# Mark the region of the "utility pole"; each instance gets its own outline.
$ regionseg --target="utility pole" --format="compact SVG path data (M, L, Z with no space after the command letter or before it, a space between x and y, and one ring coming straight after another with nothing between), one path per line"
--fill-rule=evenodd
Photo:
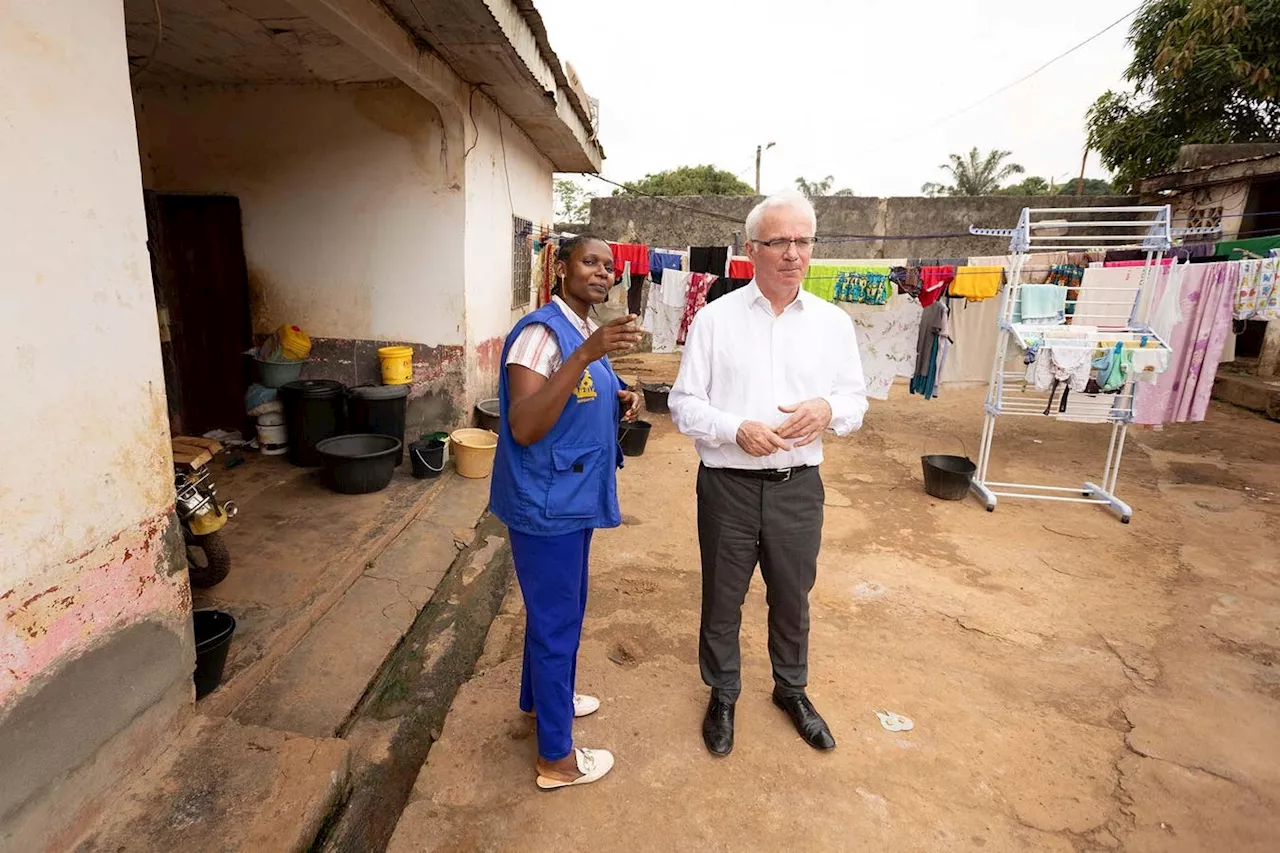
M755 168L755 189L756 195L760 195L761 179L761 163L762 151L774 147L775 143L771 142L765 146L757 145Z
M1081 169L1078 181L1076 195L1079 196L1083 194L1084 176L1087 162L1087 158L1089 151L1088 147L1086 146L1083 152Z

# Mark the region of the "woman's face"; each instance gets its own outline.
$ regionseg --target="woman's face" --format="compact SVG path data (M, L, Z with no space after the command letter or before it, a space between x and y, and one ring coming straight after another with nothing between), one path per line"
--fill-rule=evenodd
M557 273L562 277L564 292L587 304L601 304L607 301L609 292L615 281L613 257L608 244L598 240L589 240L575 246L568 261L557 263Z

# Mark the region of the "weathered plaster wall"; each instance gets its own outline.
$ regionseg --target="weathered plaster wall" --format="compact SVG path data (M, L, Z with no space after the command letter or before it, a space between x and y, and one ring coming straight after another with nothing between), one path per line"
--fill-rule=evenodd
M83 816L127 766L145 758L166 725L192 700L189 593L170 527L172 465L124 38L123 11L120 3L38 4L0 0L0 195L0 290L0 381L8 394L0 467L0 744L0 849L38 850Z
M462 152L449 150L441 114L431 102L399 83L353 86L301 85L246 88L144 89L135 95L146 187L161 191L230 193L240 198L256 333L266 334L286 322L300 324L313 337L313 359L303 377L335 379L349 385L380 382L377 348L405 342L416 350L409 414L410 434L455 425L469 408L466 402L466 317L463 246L464 194L457 182Z
M1009 238L924 236L911 239L888 239L896 236L966 234L970 225L994 228L1013 228L1024 206L1086 207L1137 204L1131 197L1061 196L1032 198L991 196L972 198L900 198L834 197L817 199L818 233L825 238L815 251L815 257L874 258L913 257L961 257L1007 253ZM700 245L729 245L746 237L741 223L759 198L750 197L701 196L672 199L682 208L655 198L607 197L592 200L590 230L605 237L665 246Z
M241 199L245 251L253 294L255 331L266 334L285 322L296 323L315 336L378 340L409 340L435 345L465 342L462 235L464 201L461 189L447 181L449 157L440 113L431 103L400 83L360 86L275 86L235 89L141 90L137 93L137 116L146 188L170 192L229 193Z
M513 214L532 221L535 226L552 223L552 164L539 153L527 136L506 117L500 114L482 93L475 94L474 112L478 135L468 126L467 147L475 146L466 160L466 264L468 393L472 401L496 394L497 374L503 338L525 309L512 310Z

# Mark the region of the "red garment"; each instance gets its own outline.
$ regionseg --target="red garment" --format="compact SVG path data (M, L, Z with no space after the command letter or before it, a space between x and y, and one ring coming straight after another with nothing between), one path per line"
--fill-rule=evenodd
M752 279L755 275L755 271L753 262L747 259L730 259L729 266L728 277L732 279Z
M649 261L649 249L647 245L633 244L609 243L612 252L616 272L616 276L620 276L625 263L630 262L632 275L646 275L650 272Z
M685 344L689 329L697 313L705 307L707 294L710 288L718 279L716 275L700 273L694 273L690 275L686 299L686 306L681 320L677 338L677 344L681 345Z
M946 291L955 276L955 266L927 266L920 269L921 287L919 301L922 307L928 307L938 300Z

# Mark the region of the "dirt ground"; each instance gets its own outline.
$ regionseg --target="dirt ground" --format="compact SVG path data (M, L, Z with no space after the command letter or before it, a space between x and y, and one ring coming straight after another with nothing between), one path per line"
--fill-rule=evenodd
M921 489L920 452L957 452L962 438L973 455L981 421L982 389L948 390L929 403L895 386L891 402L874 402L860 434L826 443L827 516L813 609L809 692L840 744L824 755L802 744L784 715L771 705L763 587L757 576L743 616L744 691L737 709L736 751L725 760L707 754L698 731L707 696L696 665L699 588L694 492L695 451L659 414L646 453L619 473L624 525L595 538L591 592L579 666L579 689L602 698L603 710L576 725L578 744L613 749L619 762L611 777L593 786L547 793L534 788L532 724L516 708L523 617L515 588L495 624L476 676L460 690L390 847L393 852L489 850L1129 850L1134 851L1275 850L1280 826L1280 423L1216 403L1206 423L1132 433L1117 490L1136 510L1130 526L1096 506L1008 500L988 515L977 501L936 502ZM1100 476L1107 428L1007 417L998 427L992 479L1071 484ZM670 377L673 361L653 356L619 366L647 379ZM877 709L909 715L915 730L895 734L880 727Z

